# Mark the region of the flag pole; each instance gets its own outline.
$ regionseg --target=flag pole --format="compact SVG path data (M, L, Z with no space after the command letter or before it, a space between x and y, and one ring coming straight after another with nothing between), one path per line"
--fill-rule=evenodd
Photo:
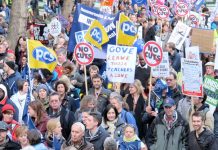
M86 95L88 95L88 89L87 80L87 76L86 65L83 65L84 69L83 67L84 71L85 77L85 83Z

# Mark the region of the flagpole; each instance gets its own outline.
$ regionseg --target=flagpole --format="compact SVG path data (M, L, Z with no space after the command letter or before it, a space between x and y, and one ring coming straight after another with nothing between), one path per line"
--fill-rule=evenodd
M29 88L30 92L32 92L32 88L31 75L31 71L29 65L30 61L29 50L29 46L28 42L29 44L29 39L27 39L27 53L28 61L27 65L28 69L28 73L29 79L28 77L29 83Z
M87 76L86 65L83 65L84 72L85 76L85 83L86 95L88 95L88 89L87 80Z

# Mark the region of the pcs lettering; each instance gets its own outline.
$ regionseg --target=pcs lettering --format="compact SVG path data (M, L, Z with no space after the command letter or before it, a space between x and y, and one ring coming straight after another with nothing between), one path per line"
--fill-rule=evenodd
M47 64L49 64L56 61L56 58L44 47L38 47L34 49L33 52L33 57L37 60L38 60Z
M100 29L96 27L97 28L93 28L90 32L91 35L93 39L99 43L102 43L102 33Z
M132 22L128 21L124 22L121 24L121 30L126 34L131 36L135 36L137 34L137 30L135 26L134 26Z

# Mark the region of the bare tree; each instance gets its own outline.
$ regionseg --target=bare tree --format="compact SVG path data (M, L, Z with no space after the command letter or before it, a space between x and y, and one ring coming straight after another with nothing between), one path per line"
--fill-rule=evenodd
M18 39L20 35L26 35L27 20L28 16L27 7L27 0L13 0L11 11L11 18L9 26L8 37L9 45L11 49L15 50L16 44Z
M69 15L72 11L74 3L74 0L64 0L64 1L62 9L62 15L67 19Z

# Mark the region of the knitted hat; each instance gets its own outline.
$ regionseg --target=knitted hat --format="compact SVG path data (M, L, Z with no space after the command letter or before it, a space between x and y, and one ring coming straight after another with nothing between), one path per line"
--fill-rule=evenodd
M15 70L15 63L12 61L9 61L5 62L12 70Z
M2 108L2 113L3 113L7 110L12 110L14 114L15 112L15 110L13 106L9 104L5 104Z
M36 90L36 91L38 94L41 89L47 90L46 91L48 95L49 93L49 92L48 88L45 84L42 84L38 85L38 86Z

